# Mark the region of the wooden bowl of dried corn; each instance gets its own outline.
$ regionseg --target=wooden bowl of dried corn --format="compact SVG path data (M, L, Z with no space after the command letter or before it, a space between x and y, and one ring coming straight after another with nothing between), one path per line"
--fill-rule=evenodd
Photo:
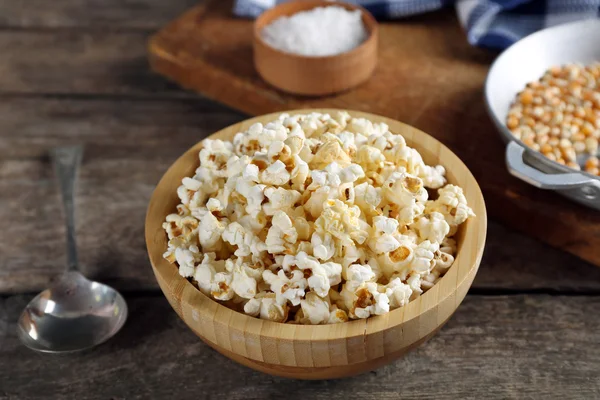
M382 315L329 325L304 325L281 323L255 318L233 310L206 296L178 273L178 268L162 257L167 247L167 237L162 225L167 215L173 212L179 201L177 190L183 178L192 175L199 165L198 154L204 142L199 142L182 155L168 170L160 181L151 199L146 218L145 234L149 257L158 283L173 308L195 334L220 353L244 365L269 374L302 379L329 379L355 375L377 368L393 361L433 336L450 318L462 301L472 283L481 260L486 236L487 219L483 196L472 174L458 157L436 139L414 128L394 120L362 112L349 111L350 116L387 124L391 133L403 135L408 145L415 148L427 164L440 164L445 167L448 182L462 187L469 205L476 215L461 225L455 236L457 248L455 261L442 278L424 293L407 304ZM265 123L276 119L279 114L271 114L250 119L226 128L210 136L211 139L231 140L236 133L244 131L257 122ZM313 112L332 113L340 110L290 110L289 115Z

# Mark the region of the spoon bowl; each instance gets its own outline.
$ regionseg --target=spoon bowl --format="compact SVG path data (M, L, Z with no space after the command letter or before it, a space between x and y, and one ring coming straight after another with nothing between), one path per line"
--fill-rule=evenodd
M125 301L119 293L109 286L87 279L78 272L72 271L64 275L55 285L36 296L23 311L18 322L18 334L22 342L31 349L43 352L69 352L87 349L105 341L114 335L123 325L127 317L128 309Z

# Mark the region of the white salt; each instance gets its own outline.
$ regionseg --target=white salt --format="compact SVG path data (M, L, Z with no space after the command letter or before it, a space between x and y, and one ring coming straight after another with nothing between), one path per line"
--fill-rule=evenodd
M339 6L328 6L326 7L319 7L306 11L299 12L289 17L284 16L275 20L264 28L261 33L262 39L271 46L284 52L307 56L330 56L350 51L365 41L369 35L362 21L360 10L351 11Z

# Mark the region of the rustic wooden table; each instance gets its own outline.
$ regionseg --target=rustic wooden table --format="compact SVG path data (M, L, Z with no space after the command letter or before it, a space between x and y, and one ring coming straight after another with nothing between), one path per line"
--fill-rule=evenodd
M196 0L105 0L101 3L87 0L0 0L0 222L0 399L146 399L179 398L259 399L280 397L325 399L350 397L371 398L503 399L600 398L600 269L491 222L484 260L470 293L451 321L430 341L396 363L363 376L338 381L306 382L273 378L235 364L207 347L184 326L158 290L145 251L142 228L146 206L156 181L180 153L210 133L246 117L241 114L177 88L149 72L145 51L146 38L169 20L195 4ZM79 142L87 146L77 195L79 243L84 274L111 284L125 292L131 316L119 336L89 352L60 356L33 353L20 344L15 333L15 322L23 306L65 266L62 214L58 194L46 153L51 146Z

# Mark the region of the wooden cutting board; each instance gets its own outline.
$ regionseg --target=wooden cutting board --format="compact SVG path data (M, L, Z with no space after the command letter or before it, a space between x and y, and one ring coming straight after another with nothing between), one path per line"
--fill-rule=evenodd
M254 70L252 58L252 21L231 16L231 1L212 1L194 8L169 24L149 40L150 64L155 71L184 87L251 115L301 108L338 108L370 112L402 121L433 135L453 150L470 168L483 190L490 216L495 219L600 266L600 213L575 204L552 192L536 189L509 175L504 162L505 147L485 110L482 88L487 71L496 54L469 46L454 14L450 10L410 19L380 23L379 62L375 74L366 84L339 95L315 98L294 96L280 92L264 83Z

